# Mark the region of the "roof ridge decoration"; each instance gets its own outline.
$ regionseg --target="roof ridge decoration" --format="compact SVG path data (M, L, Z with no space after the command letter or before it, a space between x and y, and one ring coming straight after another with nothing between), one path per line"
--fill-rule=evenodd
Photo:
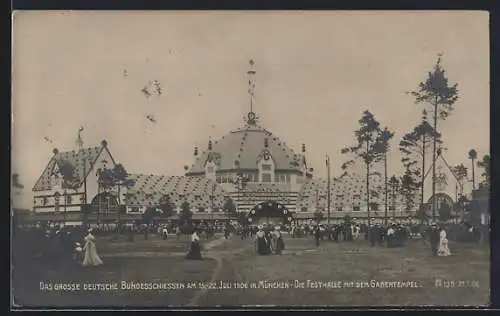
M246 125L250 126L256 126L257 124L258 119L259 119L253 109L255 94L255 81L254 76L256 72L253 67L255 63L253 59L249 59L249 71L248 69L247 74L249 77L248 84L249 86L248 91L250 98L250 110L247 115Z
M261 160L267 161L272 160L274 165L276 165L276 162L270 150L266 148L261 151L261 152L258 156L256 161L257 163Z

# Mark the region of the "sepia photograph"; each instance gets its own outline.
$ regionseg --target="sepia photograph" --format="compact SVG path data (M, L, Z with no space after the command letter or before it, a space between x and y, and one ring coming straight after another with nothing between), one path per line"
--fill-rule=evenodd
M486 307L490 305L490 84L489 14L485 11L442 11L15 11L12 15L11 251L11 309L187 308L248 307Z

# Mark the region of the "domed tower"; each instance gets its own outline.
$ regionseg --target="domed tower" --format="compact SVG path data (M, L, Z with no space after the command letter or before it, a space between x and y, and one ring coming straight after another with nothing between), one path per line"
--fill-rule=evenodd
M259 125L259 118L254 111L255 95L255 78L254 61L250 60L250 68L247 73L249 77L249 84L250 110L244 119L244 124L235 130L231 131L220 139L208 141L205 150L196 150L194 164L186 171L186 176L211 178L216 180L231 196L236 203L239 211L248 210L259 203L271 200L288 205L290 210L295 208L297 195L305 179L312 178L312 174L307 167L307 162L305 158L305 145L302 146L302 153L297 153L278 137L267 129Z

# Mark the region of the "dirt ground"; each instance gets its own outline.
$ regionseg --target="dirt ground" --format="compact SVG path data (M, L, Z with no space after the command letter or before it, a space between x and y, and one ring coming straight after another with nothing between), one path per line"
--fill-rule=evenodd
M420 241L410 241L403 248L370 247L365 240L338 243L325 241L317 248L310 237L297 239L285 236L286 248L282 255L258 256L252 241L237 238L203 241L203 261L194 261L183 259L189 245L188 239L175 240L175 235L166 242L154 236L147 240L138 237L134 242L112 241L102 238L97 245L105 265L93 268L83 268L75 264L68 263L60 264L42 263L35 260L15 264L13 271L13 290L14 302L25 307L45 306L60 307L126 307L209 306L368 306L419 306L423 305L468 306L488 305L490 293L489 280L490 262L489 248L465 243L450 243L452 255L448 257L432 257L429 249ZM122 281L129 282L154 284L165 288L128 289L122 288ZM112 289L88 290L89 284L105 284ZM64 289L55 290L60 284L66 284ZM80 290L73 290L76 284L80 286Z

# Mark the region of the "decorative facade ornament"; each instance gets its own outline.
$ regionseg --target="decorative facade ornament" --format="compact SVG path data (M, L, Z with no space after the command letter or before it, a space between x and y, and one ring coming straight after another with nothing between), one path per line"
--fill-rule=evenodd
M207 156L207 159L206 163L213 163L217 166L220 167L221 157L220 153L216 152L209 152Z
M442 191L444 191L446 188L448 184L448 177L443 171L441 166L439 166L436 175L436 180L435 178L436 184L436 186L437 190Z

